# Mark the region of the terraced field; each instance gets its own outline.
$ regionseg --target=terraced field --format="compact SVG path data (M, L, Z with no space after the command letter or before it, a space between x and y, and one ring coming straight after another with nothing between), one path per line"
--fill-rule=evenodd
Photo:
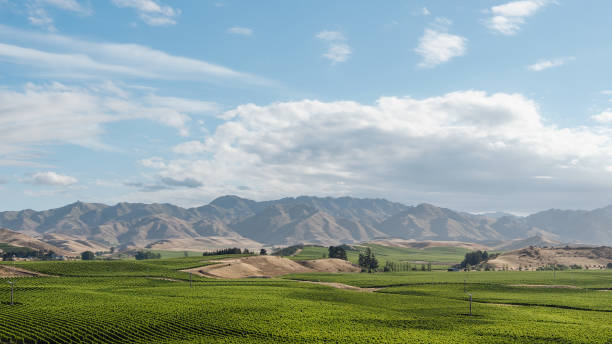
M612 293L600 290L612 287L612 271L561 272L554 281L551 272L425 272L358 274L315 274L287 276L283 279L214 280L195 277L190 289L188 275L177 270L207 263L201 257L142 261L90 262L40 262L18 263L17 266L56 275L61 277L14 278L16 305L8 304L10 285L4 281L0 285L0 342L7 343L326 343L521 343L610 343L612 336ZM290 280L295 278L340 282L362 287L371 286L385 287L377 292L365 293ZM473 316L467 316L466 292L474 296ZM524 285L571 285L577 288L552 288L515 286Z

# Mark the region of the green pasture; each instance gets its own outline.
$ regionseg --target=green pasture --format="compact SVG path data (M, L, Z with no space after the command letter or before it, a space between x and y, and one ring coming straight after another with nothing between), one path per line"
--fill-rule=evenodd
M220 280L195 277L190 287L188 274L177 270L206 264L221 257L189 257L141 261L46 262L16 262L18 267L49 273L59 277L29 277L0 280L0 343L610 343L612 336L612 291L601 291L612 287L612 270L557 272L555 277L550 271L433 272L322 274L289 275L275 279ZM294 279L341 282L358 286L374 286L382 288L376 292L341 290L322 285L299 282ZM573 285L575 289L514 287L518 284L545 285ZM15 282L15 306L9 304L10 286L7 281ZM468 294L473 294L472 316L468 315Z
M356 247L360 249L370 248L378 260L381 267L385 265L386 261L399 262L430 262L434 263L435 267L442 269L443 267L461 262L466 254L469 250L463 248L451 247L432 247L420 249L398 247L394 247L372 244L366 244ZM304 248L297 254L288 258L299 260L319 259L327 255L328 251L328 247L314 246L304 246ZM349 250L347 253L348 260L354 263L358 263L358 251ZM419 263L415 263L414 266L420 268Z

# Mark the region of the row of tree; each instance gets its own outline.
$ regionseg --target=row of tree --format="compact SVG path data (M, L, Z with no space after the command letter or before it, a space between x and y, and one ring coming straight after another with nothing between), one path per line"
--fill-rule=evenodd
M203 252L203 256L223 255L240 254L253 254L253 252L245 248L245 249L235 247L233 248L228 248L220 249L212 251L207 251Z
M149 251L139 251L135 254L135 258L136 260L155 259L159 259L161 258L161 254L160 253L156 253Z
M17 250L13 251L6 251L2 252L1 256L3 261L10 261L16 258L34 258L40 260L50 260L54 259L57 255L53 251L41 250Z
M398 272L415 271L419 271L418 264L412 265L411 263L387 261L383 268L383 272ZM421 264L420 271L431 271L432 267L430 262L426 264Z

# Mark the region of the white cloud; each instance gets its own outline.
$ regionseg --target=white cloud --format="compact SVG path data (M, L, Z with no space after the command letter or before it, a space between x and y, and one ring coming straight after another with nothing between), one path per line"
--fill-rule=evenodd
M6 88L0 88L0 165L17 165L26 163L34 158L31 152L36 152L45 146L52 144L71 144L98 149L110 149L109 145L100 140L100 136L104 131L104 125L113 122L138 119L150 120L176 129L180 135L187 136L189 132L190 115L210 114L219 108L215 103L172 97L160 97L153 94L142 96L134 96L115 85L101 87L95 86L90 88L66 86L58 83L47 85L38 85L28 84L24 90L13 90ZM117 95L117 88L122 96Z
M174 152L180 154L192 155L204 153L208 152L208 147L203 143L199 141L189 141L180 144L172 148ZM148 161L147 164L151 164Z
M72 0L28 0L21 3L25 6L25 8L28 18L31 24L41 27L49 31L57 31L53 19L49 14L47 10L49 7L72 12L82 15L90 15L94 12L90 8L82 5L78 1Z
M525 23L525 19L533 15L544 6L548 5L552 1L544 0L523 0L519 1L512 1L504 4L491 7L488 12L491 13L491 17L485 21L485 25L490 29L496 32L506 35L514 35L519 31L521 26Z
M231 34L241 35L246 36L252 36L253 34L253 30L249 28L243 27L234 26L227 29L227 32Z
M334 43L329 45L328 51L323 54L324 57L330 60L334 63L339 63L347 61L352 52L351 48L348 44L340 43Z
M151 26L167 26L176 24L175 18L180 14L180 10L161 4L157 1L153 0L111 0L116 6L124 8L134 8L138 13L140 18L147 24Z
M533 176L532 179L543 180L547 180L554 179L554 177L550 176Z
M321 39L321 40L332 41L346 40L345 36L340 32L338 31L321 31L314 37Z
M346 62L352 53L351 47L345 42L346 38L341 32L337 31L320 31L315 37L321 40L328 42L328 49L322 56L332 61L332 64Z
M591 117L594 120L600 123L612 123L612 109L608 109L598 114Z
M33 2L39 3L39 4L51 6L56 8L86 15L90 15L93 11L88 7L84 6L76 0L34 0Z
M612 95L612 90L602 90L600 93L604 95Z
M545 60L541 60L534 64L530 65L527 67L529 70L536 71L540 71L551 68L558 67L562 66L571 61L575 59L574 57L565 57L561 58L551 59Z
M431 14L427 7L423 7L421 10L421 14L424 16L429 16Z
M49 170L48 172L40 172L36 173L30 178L25 180L28 182L34 184L40 185L61 186L67 186L72 185L77 183L78 181L77 179L71 176L58 174Z
M415 49L416 53L422 56L423 60L419 63L419 67L426 68L431 68L443 63L447 62L453 58L464 55L467 49L467 39L464 37L447 33L439 30L428 28L419 40L419 44Z
M56 34L38 34L11 28L0 24L0 37L6 41L0 45L0 56L4 62L32 66L36 71L37 76L43 75L57 77L66 77L73 80L76 73L80 76L93 78L122 76L155 79L174 80L191 80L215 82L222 80L226 82L234 80L240 82L262 85L270 85L274 83L264 79L201 60L173 55L141 45L91 42ZM11 40L37 45L37 49L5 42Z
M593 127L561 128L543 123L537 103L518 94L488 94L477 91L459 91L440 96L421 99L390 97L382 97L373 106L350 101L324 102L309 100L276 103L265 106L246 104L227 112L225 117L230 119L204 140L198 141L191 140L174 147L175 158L146 161L141 164L153 168L158 178L167 177L182 180L189 178L203 183L205 187L197 190L161 191L146 196L150 201L172 200L181 203L191 200L207 199L230 192L257 199L266 199L303 194L330 195L382 196L407 202L435 202L462 209L489 207L498 208L515 208L517 203L529 208L538 208L544 203L561 206L559 194L573 194L570 201L582 204L610 192L608 165L612 165L612 135L609 129ZM242 185L249 185L249 190L237 189Z

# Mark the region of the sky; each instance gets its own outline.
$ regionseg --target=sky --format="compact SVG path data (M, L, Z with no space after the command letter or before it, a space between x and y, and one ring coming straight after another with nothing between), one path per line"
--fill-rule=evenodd
M425 202L468 212L505 211L522 215L551 208L592 209L612 204L612 30L609 24L611 1L528 0L514 1L375 1L99 0L0 0L0 210L48 209L79 201L113 204L120 202L171 203L186 207L199 206L227 193L260 201L302 195L383 198L412 205Z

